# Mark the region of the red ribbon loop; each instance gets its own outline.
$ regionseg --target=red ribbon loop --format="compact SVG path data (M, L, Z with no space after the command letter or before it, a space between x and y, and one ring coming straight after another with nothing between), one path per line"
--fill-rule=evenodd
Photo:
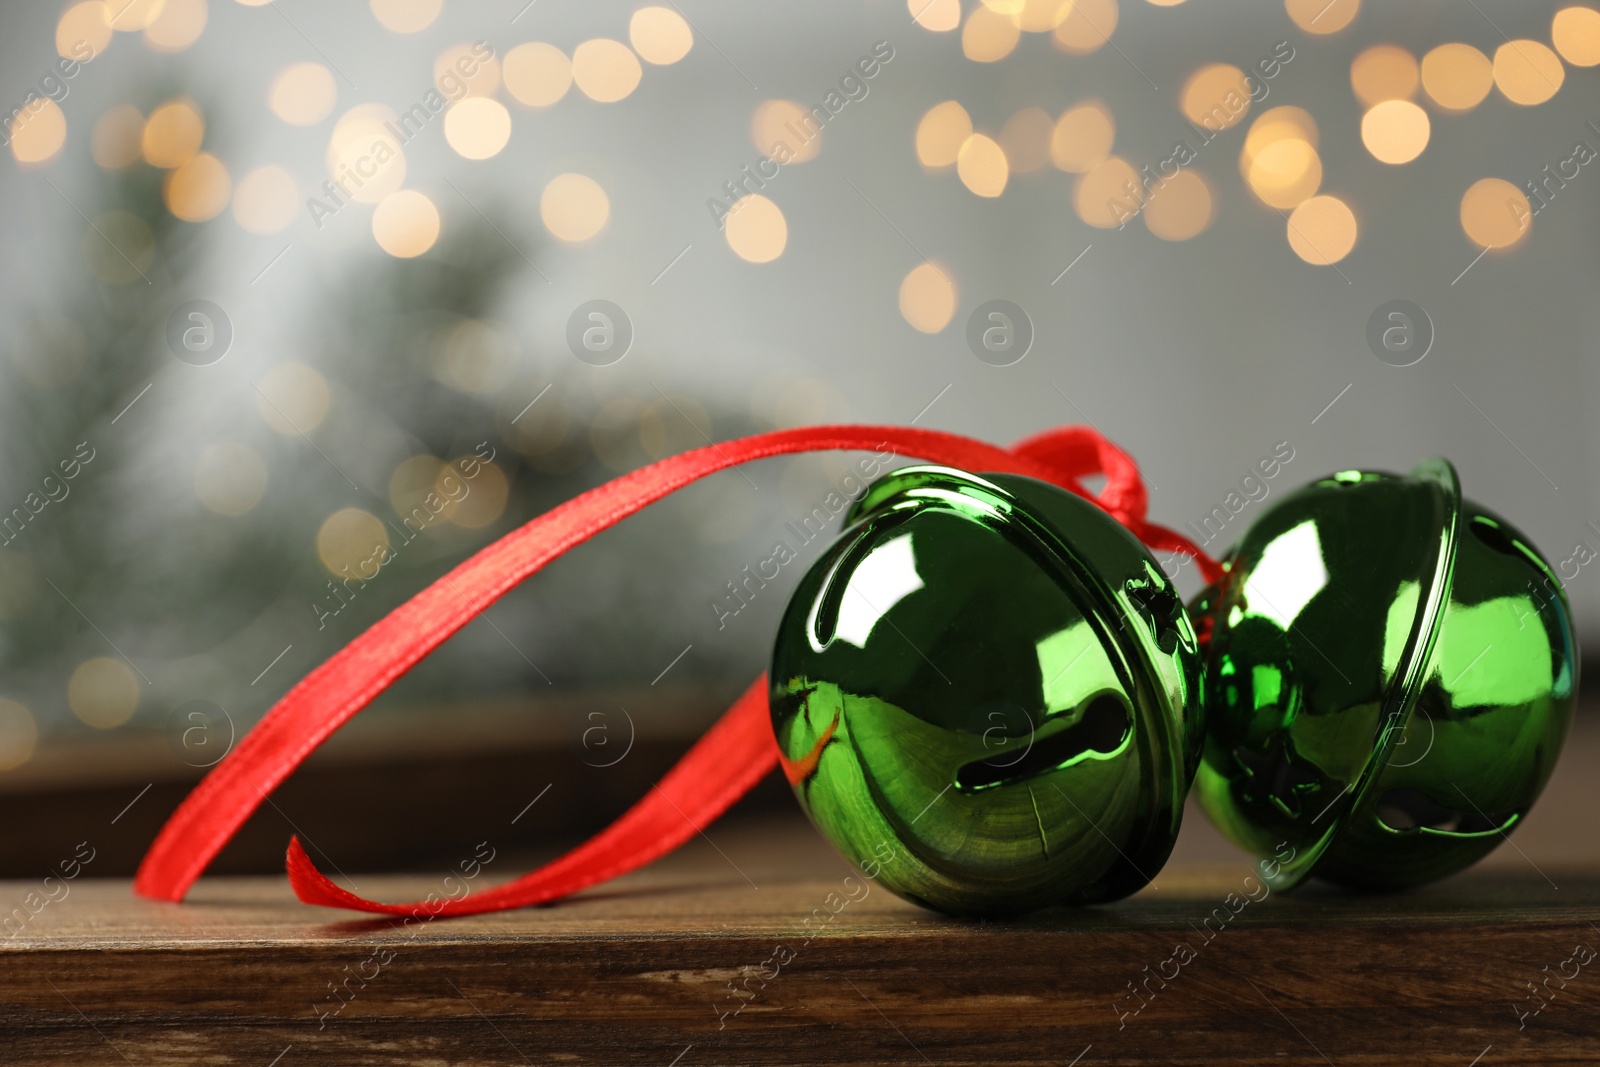
M1150 546L1193 557L1207 582L1220 578L1220 566L1178 533L1145 522L1148 495L1132 458L1090 428L1068 427L1033 436L1009 451L963 436L919 429L865 426L822 426L760 434L683 453L628 473L554 508L487 546L378 622L292 688L175 811L145 856L134 882L135 892L154 899L179 901L251 814L322 742L410 668L517 584L578 544L692 481L746 462L784 454L829 450L886 451L971 471L1013 473L1039 478L1093 500ZM394 915L462 915L550 902L653 861L703 830L776 765L763 678L756 682L645 798L599 835L544 867L506 884L463 899L387 904L365 900L336 887L316 870L296 839L287 854L290 879L299 898L309 903ZM1097 496L1084 491L1079 479L1101 472L1108 481Z

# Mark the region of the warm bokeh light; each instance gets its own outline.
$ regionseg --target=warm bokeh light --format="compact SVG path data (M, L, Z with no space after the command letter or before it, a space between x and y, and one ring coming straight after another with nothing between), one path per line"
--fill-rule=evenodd
M807 108L793 101L777 99L764 101L755 109L751 124L752 143L763 155L780 163L797 163L809 161L817 156L822 146L822 126Z
M1285 0L1285 7L1290 17L1300 29L1313 34L1332 34L1348 26L1359 12L1360 0Z
M1169 7L1176 6L1184 2L1184 0L1146 0L1154 6L1163 7Z
M724 234L729 246L740 258L753 263L765 263L779 258L787 244L787 224L784 215L775 203L763 196L757 194L744 197L734 203L724 221Z
M20 111L11 121L9 130L11 152L18 162L25 164L42 164L54 158L61 150L65 142L67 127L64 113L54 101L46 98L37 100Z
M370 7L378 22L387 29L397 33L416 33L432 24L441 11L443 0L370 0Z
M1322 164L1316 150L1307 141L1291 138L1286 138L1268 144L1250 160L1246 181L1257 197L1270 206L1285 210L1295 207L1315 194L1320 186L1322 177Z
M381 519L362 508L347 507L330 514L319 527L315 539L317 558L333 576L360 579L371 579L381 566L389 544L388 529Z
M1461 43L1447 43L1434 48L1422 58L1420 70L1421 83L1430 98L1441 108L1456 111L1465 111L1477 106L1487 95L1494 83L1493 65L1489 58L1475 47Z
M486 97L472 96L448 108L444 116L444 136L451 148L464 158L475 160L491 158L502 150L508 141L511 133L511 116L505 106L496 100Z
M636 53L644 60L655 65L668 65L678 62L691 50L693 39L691 28L681 14L671 8L659 6L647 6L634 11L629 24L629 41Z
M373 237L384 251L398 258L412 258L428 251L435 243L440 233L441 221L437 207L427 196L415 190L400 190L387 196L378 203L372 218Z
M1354 247L1357 237L1357 226L1354 214L1345 202L1335 196L1321 195L1304 200L1290 215L1286 226L1288 243L1297 256L1311 265L1331 265L1345 258Z
M460 485L468 485L468 491L446 514L447 521L459 527L475 530L487 526L502 516L509 496L509 482L503 470L493 462L479 464L475 477L468 482L463 479L459 460L441 468L436 489L439 496L445 499L452 488L457 496L461 495ZM477 461L476 457L461 457L461 460Z
M1021 10L1013 16L1022 31L1032 33L1048 33L1055 29L1066 17L1076 0L1024 0Z
M1249 109L1251 101L1244 73L1238 67L1219 63L1205 66L1196 71L1186 82L1180 94L1180 110L1192 123L1214 131L1226 129L1240 122Z
M1064 111L1053 128L1050 144L1051 160L1057 168L1072 173L1084 173L1103 163L1109 156L1114 143L1115 127L1113 117L1107 108L1098 101L1088 101Z
M1018 111L1007 120L997 140L1004 153L1010 170L1014 173L1033 173L1051 162L1051 144L1055 123L1042 107L1032 106Z
M337 87L334 77L327 67L315 62L300 62L287 67L275 77L268 92L268 106L278 118L293 125L308 126L319 122L331 113L337 98Z
M433 455L419 454L405 459L396 466L388 482L388 498L394 512L401 517L412 515L418 508L424 508L424 514L430 513L442 503L447 511L455 506L450 497L436 493L436 487L446 470L442 461ZM431 508L428 502L429 493L435 495ZM461 489L455 488L451 495L459 497Z
M954 284L945 271L930 262L924 262L907 273L899 287L898 300L900 313L912 327L921 332L931 334L944 330L955 313L957 296Z
M94 276L106 284L120 285L147 281L140 273L149 270L155 258L155 241L149 228L140 217L124 211L110 211L97 216L91 226L86 226L82 236L81 248L86 265Z
M285 436L293 437L312 432L326 417L331 405L331 393L325 378L314 369L302 363L288 362L271 367L255 385L257 410L268 427Z
M107 0L107 9L112 27L118 32L133 32L145 30L152 25L159 16L164 6L164 0Z
M37 739L37 729L33 716L25 706L8 698L0 698L0 772L12 770L26 763L33 753Z
M185 97L166 102L155 109L146 121L142 135L142 153L146 161L153 166L169 169L177 167L193 158L199 151L204 135L204 122L196 106Z
M1552 35L1555 48L1567 63L1581 67L1591 67L1600 64L1600 12L1590 7L1574 6L1562 9L1553 18Z
M1392 99L1409 99L1415 94L1419 80L1419 64L1411 52L1394 45L1382 44L1368 48L1355 57L1351 65L1351 85L1357 100L1367 107Z
M978 62L995 62L1008 56L1018 44L1021 32L1014 16L1000 13L980 3L972 9L963 28L961 37L963 54L969 59Z
M492 96L501 86L501 68L499 60L492 55L484 56L477 45L464 43L447 48L436 57L433 67L434 85L447 101L458 101L464 96Z
M388 124L398 124L394 112L381 104L369 103L356 106L345 112L335 124L330 139L327 161L329 173L350 198L367 203L376 203L400 189L407 174L406 158Z
M956 101L945 101L929 109L919 121L915 134L915 151L920 162L927 167L945 167L954 164L961 147L972 133L972 123L966 110Z
M163 185L163 194L168 210L179 219L192 222L206 221L214 217L227 207L232 189L232 182L226 167L213 155L202 152L168 174Z
M139 702L140 680L124 661L107 657L95 657L80 664L71 674L67 688L68 703L75 716L87 725L99 729L112 729L125 723L134 713Z
M505 333L490 323L470 318L457 323L444 333L434 351L434 375L456 389L482 395L492 395L507 384L516 366L513 343Z
M1214 210L1212 192L1204 179L1192 169L1183 169L1148 193L1143 214L1144 221L1151 234L1170 242L1187 240L1204 231L1212 220Z
M1509 41L1496 49L1493 61L1493 73L1496 86L1513 103L1528 106L1540 104L1552 98L1559 89L1564 79L1564 67L1556 53L1540 42L1525 39Z
M642 77L642 68L638 58L628 46L618 41L604 38L596 38L581 43L574 51L572 58L572 73L574 82L585 95L598 102L614 102L625 98L633 92Z
M506 54L503 67L503 76L506 89L515 100L528 107L543 108L552 105L564 96L572 84L572 62L558 47L542 42L529 42L514 47Z
M169 54L180 52L192 45L204 31L208 17L207 0L164 0L163 6L155 19L144 31L145 42L153 51Z
M925 29L934 32L946 32L954 29L960 25L961 13L960 0L908 0L908 10L914 21Z
M145 117L131 104L118 104L108 109L96 122L91 132L90 144L92 155L97 164L106 169L115 169L128 166L141 159L141 140Z
M610 209L609 199L603 187L591 177L577 173L564 173L555 177L545 186L540 199L540 216L547 230L557 239L568 242L581 242L592 238L602 230L608 221Z
M969 190L978 196L991 198L1000 196L1006 187L1009 171L1006 155L997 142L985 134L973 134L963 144L957 155L957 172L960 179Z
M110 43L113 35L108 6L103 0L86 0L68 7L62 14L57 24L55 39L58 54L63 58L80 61L103 52Z
M1072 55L1084 55L1096 51L1108 41L1116 28L1119 16L1118 0L1073 0L1066 10L1065 16L1053 32L1053 41L1060 50Z
M232 208L235 219L246 232L263 235L279 232L291 223L299 209L299 195L296 183L287 170L275 163L253 169L241 179L234 192Z
M1139 174L1131 164L1119 157L1111 156L1084 174L1078 181L1073 193L1074 207L1081 221L1091 226L1106 229L1119 228L1139 213L1143 198Z
M1486 248L1506 248L1519 242L1531 227L1532 211L1527 196L1512 183L1499 178L1485 178L1474 183L1463 196L1460 208L1461 225L1467 237L1475 243Z
M247 445L236 442L222 442L204 449L197 462L194 478L196 496L207 509L224 516L240 516L252 510L262 499L268 482L268 470L260 456Z
M1284 140L1301 140L1316 149L1320 142L1317 124L1309 112L1297 106L1287 105L1269 109L1254 120L1246 136L1240 157L1241 176L1248 180L1250 166L1256 156L1269 145Z
M1430 138L1431 126L1427 113L1418 105L1407 100L1390 99L1373 106L1363 116L1361 130L1363 143L1374 158L1389 164L1403 164L1416 159L1426 147Z

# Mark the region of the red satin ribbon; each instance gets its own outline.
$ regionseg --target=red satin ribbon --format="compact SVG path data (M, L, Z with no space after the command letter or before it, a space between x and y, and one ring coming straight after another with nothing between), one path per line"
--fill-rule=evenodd
M1149 546L1193 557L1205 581L1219 579L1221 567L1178 533L1145 521L1148 497L1132 457L1088 427L1065 427L1027 438L1009 451L963 436L919 429L864 426L822 426L760 434L674 456L626 474L554 508L488 546L385 617L291 689L181 804L152 844L133 883L136 892L149 898L178 901L270 793L326 739L407 670L516 585L570 549L676 489L729 467L776 455L828 450L884 451L971 471L1015 473L1048 481L1094 501ZM605 831L544 867L491 890L454 900L386 904L365 900L336 887L313 866L296 838L288 846L288 872L294 891L306 903L397 915L463 915L546 903L633 870L675 849L715 820L777 764L763 677L757 680L652 791ZM1079 480L1104 473L1107 483L1096 496L1086 492Z

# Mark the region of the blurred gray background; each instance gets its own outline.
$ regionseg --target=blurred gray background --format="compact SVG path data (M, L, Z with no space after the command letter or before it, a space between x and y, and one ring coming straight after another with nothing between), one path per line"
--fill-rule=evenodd
M439 239L415 259L387 255L373 238L373 204L354 202L317 224L303 202L323 185L335 123L358 104L405 111L434 87L434 61L450 47L483 40L501 60L525 41L549 42L568 56L591 37L627 42L635 4L452 0L419 32L385 29L367 3L209 1L203 33L173 53L126 29L63 84L64 141L47 161L0 163L0 436L0 511L11 512L86 441L95 458L0 551L0 686L12 779L43 773L55 753L160 744L197 768L360 630L493 538L601 480L665 454L760 429L829 421L909 423L1007 442L1056 424L1090 422L1137 456L1152 487L1152 518L1175 527L1208 513L1281 441L1295 450L1272 492L1348 466L1402 469L1433 453L1455 460L1468 495L1514 519L1556 564L1600 540L1600 439L1589 413L1600 392L1596 166L1582 166L1513 247L1486 253L1462 231L1462 196L1483 177L1522 186L1600 139L1597 71L1568 62L1552 100L1523 107L1494 89L1471 111L1450 114L1413 92L1431 118L1430 143L1414 163L1385 165L1364 148L1351 61L1378 43L1423 53L1459 41L1490 55L1509 38L1550 43L1556 3L1492 0L1365 4L1339 33L1307 34L1281 3L1121 1L1109 43L1077 56L1030 32L998 63L964 57L961 29L935 33L893 0L678 5L694 42L680 62L649 64L625 99L601 104L574 87L549 108L526 108L499 86L512 128L503 150L477 161L452 150L440 115L405 146L405 184L437 206ZM776 617L804 561L719 629L716 598L834 486L848 456L770 461L714 477L585 546L518 590L401 684L376 715L448 715L466 705L576 689L705 692L684 714L697 726L764 665ZM1090 98L1115 115L1115 153L1141 167L1198 138L1179 106L1186 79L1212 62L1249 68L1286 41L1295 51L1242 122L1218 135L1193 164L1214 199L1208 227L1184 242L1084 224L1072 206L1076 176L1046 164L986 198L916 157L914 131L930 107L954 99L991 138L1027 107L1056 116ZM269 163L293 176L299 207L277 233L248 233L228 208L199 223L172 218L158 167L97 165L90 134L109 109L130 104L143 115L185 96L205 119L203 147L239 181ZM335 618L318 533L336 512L357 507L397 534L396 469L415 455L453 461L486 441L496 455L468 522L440 521L402 549ZM1320 129L1321 189L1350 205L1360 230L1354 249L1333 267L1304 263L1287 244L1285 213L1262 204L1241 179L1240 150L1254 117L1280 104L1307 109ZM828 123L816 158L784 166L763 191L788 225L781 256L762 264L738 256L706 203L759 159L751 119L770 99L816 104L881 41L894 55ZM62 4L8 6L0 46L7 111L51 73ZM593 178L610 203L604 229L581 243L555 239L540 218L542 191L568 172ZM1002 368L976 358L965 333L974 308L997 298L1024 309L1035 336L1025 359ZM1393 299L1424 308L1436 334L1425 359L1404 368L1381 361L1367 343L1368 318ZM193 299L221 307L234 335L226 356L203 367L176 359L164 335L172 310ZM278 72L304 61L328 67L338 96L327 118L302 127L276 117L267 97ZM635 337L621 361L594 367L568 349L568 318L595 298L623 308ZM955 284L954 313L937 333L914 330L897 301L903 279L928 259ZM1583 634L1600 624L1600 566L1579 566L1568 586ZM265 395L281 395L289 423L274 429ZM649 695L630 712L650 731Z

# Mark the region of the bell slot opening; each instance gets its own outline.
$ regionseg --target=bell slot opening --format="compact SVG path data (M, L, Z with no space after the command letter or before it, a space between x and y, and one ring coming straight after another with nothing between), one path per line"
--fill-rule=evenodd
M1064 766L1091 752L1110 754L1119 750L1130 732L1131 721L1127 708L1121 700L1109 694L1102 694L1090 703L1075 724L1044 737L1036 737L1023 756L1014 758L995 758L967 763L957 770L953 783L959 791L971 793L1035 777Z

